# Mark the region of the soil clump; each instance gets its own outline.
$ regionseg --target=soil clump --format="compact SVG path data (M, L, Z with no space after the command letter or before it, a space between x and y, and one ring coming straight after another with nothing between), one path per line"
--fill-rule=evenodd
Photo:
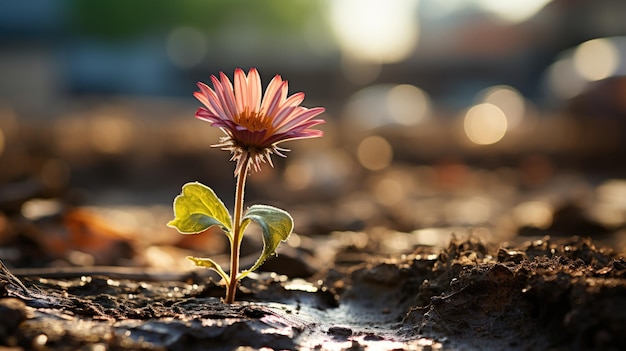
M428 246L417 246L410 254L376 255L366 248L342 247L329 268L305 279L270 273L255 274L243 281L238 294L238 302L232 305L222 304L224 287L207 276L193 272L168 279L152 279L102 271L92 274L87 271L53 275L13 274L4 266L0 278L0 346L14 350L231 350L239 349L338 350L376 349L411 350L468 350L491 349L512 350L545 349L616 350L626 348L626 260L611 249L597 246L588 238L543 238L512 245L492 245L471 237L463 240L453 238L444 250Z

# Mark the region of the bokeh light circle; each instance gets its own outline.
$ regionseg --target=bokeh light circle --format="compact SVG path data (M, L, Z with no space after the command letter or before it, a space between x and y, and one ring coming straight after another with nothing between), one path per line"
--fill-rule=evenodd
M389 166L393 158L393 151L391 145L385 138L378 136L369 136L360 142L357 149L357 157L360 164L365 168L372 171L381 170Z
M496 143L503 138L507 130L507 120L503 111L498 107L489 103L485 103L476 105L469 109L465 116L464 123L464 129L467 136L473 143L480 145L488 145Z
M583 43L575 49L573 58L575 67L578 73L584 78L590 81L594 81L604 79L614 74L618 67L620 58L618 50L610 40L603 38L591 40Z

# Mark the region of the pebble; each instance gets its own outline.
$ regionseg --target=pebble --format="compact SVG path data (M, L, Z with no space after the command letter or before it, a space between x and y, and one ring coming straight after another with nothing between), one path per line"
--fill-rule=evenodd
M344 326L342 326L335 325L328 328L328 334L336 336L345 337L351 336L352 334L352 329Z

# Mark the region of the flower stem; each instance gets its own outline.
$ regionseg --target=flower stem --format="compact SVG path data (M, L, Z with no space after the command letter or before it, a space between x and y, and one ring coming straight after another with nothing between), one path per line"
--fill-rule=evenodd
M238 280L237 278L239 270L239 254L242 235L242 221L244 205L244 193L246 180L249 169L250 156L247 152L237 161L242 163L237 165L238 172L235 199L233 225L233 233L231 246L230 269L230 279L227 288L225 303L232 304L234 301L237 288Z

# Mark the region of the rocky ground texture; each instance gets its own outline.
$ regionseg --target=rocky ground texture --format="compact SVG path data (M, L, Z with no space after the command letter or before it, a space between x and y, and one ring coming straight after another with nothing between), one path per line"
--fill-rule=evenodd
M463 239L453 238L443 250L418 245L410 254L380 256L363 248L347 246L338 251L331 267L305 280L272 273L259 273L243 281L235 305L221 304L224 288L203 274L152 275L130 270L88 272L88 270L24 272L18 278L4 267L0 276L0 344L4 350L284 350L480 350L484 349L519 350L537 349L566 350L617 350L626 348L626 259L610 249L596 246L590 239L576 237L564 239L541 238L514 245L494 245L470 237Z

